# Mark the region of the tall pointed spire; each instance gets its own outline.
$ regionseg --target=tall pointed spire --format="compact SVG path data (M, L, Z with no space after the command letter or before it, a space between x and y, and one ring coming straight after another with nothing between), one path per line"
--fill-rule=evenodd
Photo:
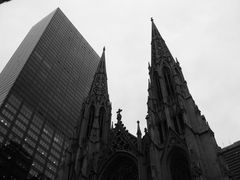
M164 40L158 30L153 20L153 18L151 18L152 26L152 38L151 42L152 48L152 56L151 65L157 64L165 60L170 62L170 61L174 62L174 60Z
M140 125L140 121L137 121L137 136L141 138L142 132L141 134Z
M92 84L91 89L89 93L90 93L90 95L94 94L99 95L108 95L107 77L106 69L105 56L105 48L104 46L101 58L96 71L94 77L93 83Z
M152 26L152 41L156 39L159 39L160 41L160 39L164 41L162 37L161 36L161 35L158 30L154 22L153 18L151 18Z

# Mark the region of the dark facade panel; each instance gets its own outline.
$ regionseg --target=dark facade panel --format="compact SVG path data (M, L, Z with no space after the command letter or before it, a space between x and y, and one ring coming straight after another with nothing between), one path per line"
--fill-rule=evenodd
M87 95L89 90L100 58L92 48L62 12L58 8L34 26L23 41L3 71L0 77L1 86L0 87L1 100L0 115L0 141L3 142L13 139L21 144L29 153L34 158L30 173L32 175L44 173L47 176L53 179L56 175L63 158L64 150L69 146L71 137L78 120L83 100Z
M240 179L240 141L234 143L233 144L222 149L221 154L223 157L228 167L230 173L232 177L234 177L236 179Z
M37 24L34 26L32 28L22 42L9 61L1 73L0 84L1 84L0 89L0 104L3 104L2 103L19 74L27 60L29 56L32 52L35 46L42 34L44 30L47 26L55 12L56 11L54 11Z

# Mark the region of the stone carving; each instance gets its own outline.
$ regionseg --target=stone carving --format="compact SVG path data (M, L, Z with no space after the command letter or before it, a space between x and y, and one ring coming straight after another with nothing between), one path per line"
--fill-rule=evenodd
M120 114L122 111L123 110L119 108L117 112L116 111L117 115L117 120L120 121L121 121L122 115Z

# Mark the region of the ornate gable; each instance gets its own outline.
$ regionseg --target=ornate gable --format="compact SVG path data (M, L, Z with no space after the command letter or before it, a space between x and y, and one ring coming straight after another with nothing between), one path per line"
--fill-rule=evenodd
M117 113L117 122L115 125L115 127L110 130L109 140L108 143L102 151L99 160L99 167L102 167L103 164L116 153L119 152L126 152L135 155L137 154L137 138L128 132L128 131L124 125L121 120L121 116L120 112L123 110L119 109Z

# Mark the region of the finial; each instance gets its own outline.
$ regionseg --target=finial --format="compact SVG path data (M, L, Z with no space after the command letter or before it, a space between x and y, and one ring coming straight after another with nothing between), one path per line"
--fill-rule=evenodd
M115 128L113 126L113 122L111 122L111 129Z
M177 58L178 57L175 57L176 63L179 64L179 62Z
M147 128L144 128L145 135L146 133L147 135L148 130L147 132Z
M105 45L103 48L103 52L105 52Z
M116 111L117 115L117 120L120 121L121 121L122 115L120 114L122 111L123 110L119 108L117 112Z
M148 121L149 119L149 115L146 115L145 119Z
M141 137L141 132L139 123L140 123L139 119L137 122L137 136Z
M152 16L151 18L151 22L153 22L154 21Z

